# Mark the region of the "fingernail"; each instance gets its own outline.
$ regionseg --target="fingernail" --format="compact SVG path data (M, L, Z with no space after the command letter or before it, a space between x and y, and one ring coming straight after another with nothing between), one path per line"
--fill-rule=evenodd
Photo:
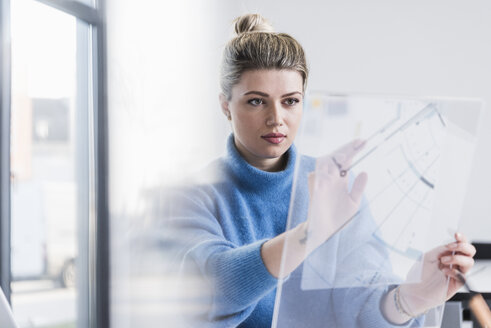
M462 234L458 232L455 234L457 239L460 239L462 236Z
M451 260L451 256L445 256L441 258L441 261L445 263L449 262Z

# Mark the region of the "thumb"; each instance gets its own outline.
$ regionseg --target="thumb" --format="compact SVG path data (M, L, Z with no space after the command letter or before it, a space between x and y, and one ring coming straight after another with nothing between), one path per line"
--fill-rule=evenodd
M361 200L364 191L368 180L368 175L364 172L362 172L356 177L351 190L350 195L353 201L357 204L359 204Z

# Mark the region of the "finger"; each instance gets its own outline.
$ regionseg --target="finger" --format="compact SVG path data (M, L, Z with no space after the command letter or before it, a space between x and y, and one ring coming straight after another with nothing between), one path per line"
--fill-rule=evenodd
M359 204L361 200L364 191L367 184L368 179L368 175L364 172L362 172L356 177L351 190L350 195L353 201L357 204Z
M346 164L346 156L343 154L335 154L331 157L332 161L330 162L332 169L332 171L340 172L346 167L345 162Z
M345 163L346 159L346 156L342 153L338 154L334 154L332 157L333 161L339 163Z
M455 235L454 235L457 242L467 242L467 238L462 233L458 232L456 232Z
M355 139L353 142L353 146L356 150L360 150L364 148L366 144L366 140L362 139Z
M334 153L345 153L354 148L362 148L366 142L365 140L359 139L354 139L335 150Z
M441 271L448 277L455 279L458 285L461 286L463 285L462 278L462 273L458 270L454 268L443 268Z
M343 168L345 168L349 166L350 165L353 158L357 154L361 151L366 143L366 141L360 139L356 139L343 146L334 152L334 155L338 161L338 163L342 164ZM344 158L343 162L339 162L339 155L343 154Z
M457 252L461 254L466 255L473 257L476 253L476 249L472 244L465 242L454 242L446 245L446 248L451 251Z
M445 265L455 265L460 267L460 272L464 273L468 272L472 267L474 264L474 260L472 257L461 255L449 255L447 256L443 256L441 259L441 263Z
M445 246L439 246L424 254L424 261L426 262L430 262L437 261L443 256L452 254L452 251L448 250Z
M450 265L445 265L440 262L439 265L439 269L442 270L445 268L450 269L455 269L459 271L460 271L460 267L452 264Z
M472 269L473 265L469 266L460 266L457 268L461 273L465 274L467 273ZM473 263L474 265L474 262Z
M343 162L343 165L346 169L346 167L350 166L353 159L364 147L365 143L365 141L359 140L359 139L352 142L351 147L346 150L347 151L343 153L345 157L345 158Z

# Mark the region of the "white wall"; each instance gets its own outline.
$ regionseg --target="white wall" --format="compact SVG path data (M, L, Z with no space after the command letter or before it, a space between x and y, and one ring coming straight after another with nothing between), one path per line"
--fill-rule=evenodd
M349 1L269 1L252 0L236 2L236 7L219 19L224 20L246 13L257 12L270 20L277 31L289 33L301 42L307 53L311 73L308 89L347 93L369 93L422 96L469 97L483 98L487 104L485 110L469 192L464 211L465 215L462 221L462 230L473 240L491 240L491 109L491 2L486 0L457 1L453 0L411 0L397 1L393 0Z

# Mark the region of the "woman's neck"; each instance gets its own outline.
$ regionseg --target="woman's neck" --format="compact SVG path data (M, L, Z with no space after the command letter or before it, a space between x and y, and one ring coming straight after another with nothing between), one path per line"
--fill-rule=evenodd
M248 163L252 166L260 170L270 172L276 172L284 170L286 166L287 160L288 155L284 154L277 158L260 158L248 153L248 152L243 150L240 146L235 143L236 148L239 153L245 160Z
M276 172L284 170L286 165L286 156L285 154L278 158L268 159L263 159L253 162L244 157L249 164L260 170L270 172Z

